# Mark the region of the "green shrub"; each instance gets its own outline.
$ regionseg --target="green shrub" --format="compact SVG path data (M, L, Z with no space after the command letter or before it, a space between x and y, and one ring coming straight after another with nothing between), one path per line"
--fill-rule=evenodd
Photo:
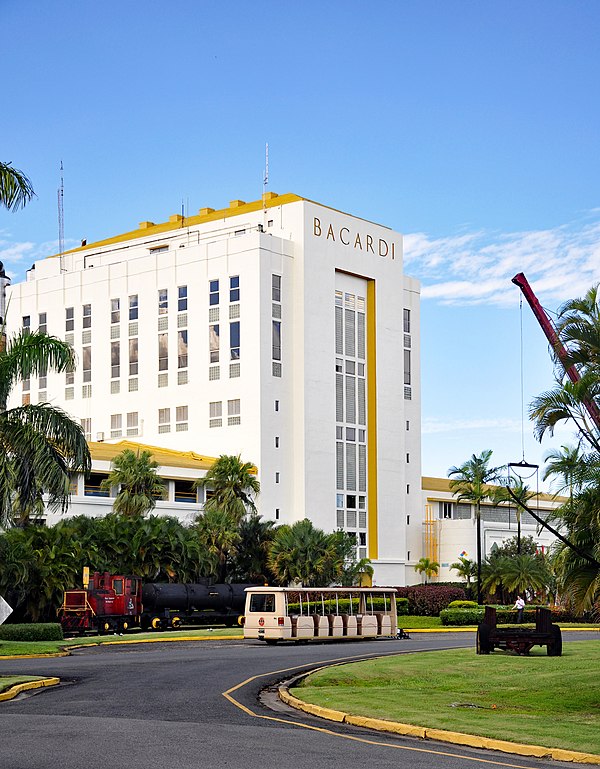
M450 603L447 608L450 609L469 609L476 608L478 605L476 601L464 600L457 600Z
M439 615L443 626L465 626L476 625L482 621L484 612L483 607L477 607L475 608L450 608L442 610Z
M409 611L409 598L396 598L397 612L397 616L404 616L408 615Z
M63 635L62 626L57 623L30 623L26 624L14 624L0 625L0 640L9 641L58 641L63 640Z
M325 600L322 605L321 600L314 602L310 601L310 613L321 613L323 604L325 609L325 613L345 613L350 613L350 598L340 598L337 602L334 600ZM398 615L404 615L408 614L408 599L404 598L396 599L397 611ZM380 612L384 611L384 598L374 596L372 602L373 611ZM288 602L288 614L298 614L300 610L300 606L299 602ZM358 614L359 598L352 598L352 614ZM302 608L302 613L307 614L307 603L303 601ZM390 601L388 597L385 602L385 606L389 612L390 606ZM371 612L371 601L367 599L367 611Z

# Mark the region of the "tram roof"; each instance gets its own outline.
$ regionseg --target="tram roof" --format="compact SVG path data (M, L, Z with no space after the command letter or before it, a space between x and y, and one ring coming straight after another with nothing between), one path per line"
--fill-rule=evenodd
M266 591L280 593L290 593L307 592L323 594L350 593L358 594L363 593L397 593L397 589L392 587L303 587L277 587L265 585L266 586L251 587L245 588L245 592L264 592Z

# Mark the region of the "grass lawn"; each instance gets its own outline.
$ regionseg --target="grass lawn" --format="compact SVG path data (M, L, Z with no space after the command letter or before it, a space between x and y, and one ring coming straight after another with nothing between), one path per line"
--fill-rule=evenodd
M42 677L36 676L30 676L20 675L18 676L0 676L0 693L19 683L23 683L38 680Z
M230 628L220 627L210 631L206 628L202 629L184 629L176 631L156 632L148 632L144 633L135 631L122 636L112 635L79 637L60 641L18 642L12 641L0 641L0 659L4 656L50 654L60 653L72 646L76 646L131 642L147 639L158 640L168 640L173 641L179 638L217 638L221 636L235 636L241 639L244 635L240 627Z
M535 647L528 658L501 652L477 656L474 649L408 654L333 667L310 675L293 693L307 702L354 714L520 742L600 754L600 644L597 640L567 643L562 657L547 657L545 649Z

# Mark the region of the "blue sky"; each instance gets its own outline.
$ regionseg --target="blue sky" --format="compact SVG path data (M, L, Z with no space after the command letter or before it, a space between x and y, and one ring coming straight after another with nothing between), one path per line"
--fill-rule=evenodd
M29 174L38 197L21 213L0 212L0 258L16 280L35 259L56 251L57 227L56 194L61 159L65 167L65 237L72 245L129 230L142 220L164 221L184 203L191 213L202 206L223 207L233 198L256 200L262 192L265 141L270 147L270 190L290 191L405 232L406 271L422 281L423 474L440 475L475 452L491 447L497 464L522 459L520 329L523 324L523 402L552 385L552 369L544 338L509 278L524 270L546 308L553 310L600 279L600 173L598 92L600 3L548 0L456 0L287 2L114 2L1 0L3 113L0 123L0 156ZM567 430L540 448L525 423L525 456L538 463L546 449L571 439Z

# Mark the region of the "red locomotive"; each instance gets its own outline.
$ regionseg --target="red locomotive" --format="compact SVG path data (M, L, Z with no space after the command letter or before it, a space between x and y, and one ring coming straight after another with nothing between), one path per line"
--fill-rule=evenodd
M121 633L129 627L139 626L142 613L142 581L140 577L119 575L111 575L107 572L95 572L85 589L65 591L62 605L59 610L59 619L65 632L71 633L76 632L83 633L87 630L95 630L99 633L117 632Z
M245 603L245 588L257 586L253 584L202 584L148 583L142 586L142 578L134 576L95 572L89 581L84 574L84 588L66 591L58 615L65 633L83 633L90 630L100 633L122 633L129 628L140 627L144 630L152 629L156 630L175 629L185 624L224 624L229 627L240 623Z

